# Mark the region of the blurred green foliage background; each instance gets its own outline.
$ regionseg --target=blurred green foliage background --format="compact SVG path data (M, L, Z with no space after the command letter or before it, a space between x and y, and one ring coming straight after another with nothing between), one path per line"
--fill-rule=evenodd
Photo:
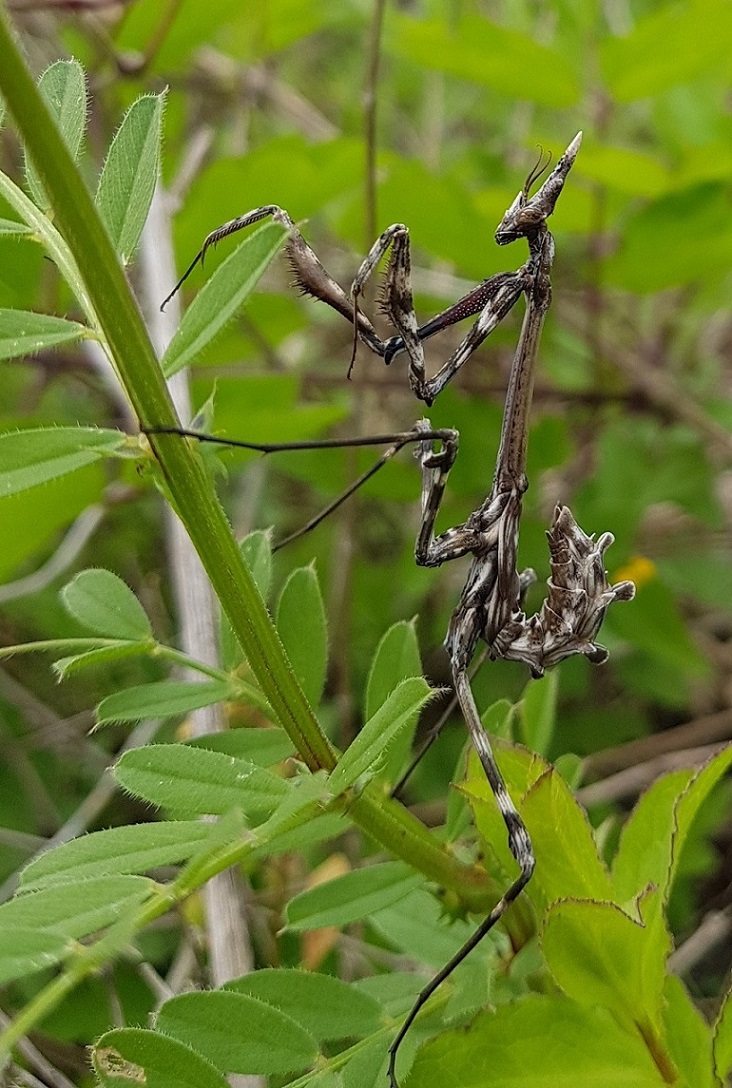
M411 228L416 306L423 320L480 279L523 263L525 252L494 245L494 229L543 147L557 156L580 128L585 141L550 225L557 241L553 302L541 348L520 559L547 575L546 530L555 501L568 501L586 531L615 533L611 574L638 582L636 602L611 612L603 632L612 660L599 671L582 659L562 665L552 758L570 751L584 757L588 781L648 760L647 776L608 788L591 813L612 841L619 811L659 769L662 754L715 743L732 735L732 369L732 229L731 6L727 0L659 3L652 0L562 0L551 5L520 0L408 0L387 5L377 50L372 0L140 0L111 4L10 3L31 65L39 73L58 56L78 56L89 73L92 111L85 161L91 184L120 115L141 91L168 89L162 181L174 208L176 265L185 269L210 229L261 204L277 203L290 212L324 263L346 288L375 235L393 221ZM215 390L214 426L219 433L264 442L406 429L422 411L410 395L402 359L389 370L361 348L351 383L346 378L352 335L348 325L317 302L297 299L282 261L270 270L257 295L198 362L191 379L197 407ZM329 732L342 744L359 728L367 667L380 637L393 621L417 616L426 675L437 685L449 676L441 642L462 581L461 569L416 570L411 552L418 515L418 472L405 453L332 520L276 557L276 581L315 556L330 614L331 649L327 704ZM132 471L92 467L0 503L0 635L7 644L76 632L57 600L59 584L86 565L110 568L132 586L167 638L175 630L157 492ZM93 705L103 693L162 676L153 663L137 661L57 687L43 659L6 662L0 675L0 876L6 877L81 804L124 734L87 739ZM458 427L462 445L444 503L442 527L462 521L489 489L498 438L502 396L521 317L518 311L486 342L428 414L435 425ZM238 533L271 524L276 538L297 527L369 463L370 455L329 451L267 459L230 453L221 487ZM92 352L81 347L0 364L0 428L68 423L133 426ZM672 918L680 934L692 930L699 912L727 904L728 797L714 797L688 851ZM76 316L57 271L27 239L0 235L0 305ZM464 736L457 721L422 767L411 796L427 813L442 806ZM486 665L475 682L481 704L519 696L527 677L517 665ZM91 508L100 516L96 530L52 578L22 582L52 559L77 518ZM0 130L4 170L22 177L22 159L13 132ZM462 331L452 330L427 346L433 369L451 352ZM697 989L713 993L726 960L699 967ZM94 826L131 819L130 802L118 797ZM193 293L227 250L224 242L184 287ZM151 304L135 263L129 273L145 307Z

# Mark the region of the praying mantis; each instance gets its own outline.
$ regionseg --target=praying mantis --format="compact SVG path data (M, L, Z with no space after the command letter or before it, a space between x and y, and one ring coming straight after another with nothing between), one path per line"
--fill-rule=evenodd
M285 210L273 204L257 208L213 231L164 304L170 300L213 244L268 217L289 229L285 250L300 290L324 302L354 324L353 366L357 339L388 364L403 353L407 356L409 385L417 398L429 406L523 295L527 304L508 382L498 452L489 494L462 523L436 536L435 523L459 446L459 432L448 428L436 430L422 417L411 431L348 441L334 440L312 443L262 444L215 438L184 429L175 432L197 439L269 452L273 450L368 444L389 446L374 465L304 529L312 528L406 445L414 444L421 473L421 515L414 555L419 566L436 567L464 556L472 557L467 577L444 639L457 701L506 827L509 847L520 873L471 937L421 991L389 1049L389 1088L398 1088L396 1061L402 1040L431 995L500 920L530 880L536 863L531 841L496 762L472 693L468 670L480 642L485 643L489 657L523 662L535 678L571 655L583 655L595 664L605 660L608 652L595 641L607 609L615 601L630 601L636 589L631 581L610 585L602 561L614 537L606 531L596 540L580 529L567 505L557 504L548 536L551 569L547 597L539 611L528 617L522 609L526 590L537 579L533 570L517 570L517 553L523 494L527 491L526 455L534 376L543 324L550 305L554 241L547 225L580 148L581 134L577 134L533 196L529 192L547 168L535 167L498 226L494 237L500 246L525 239L529 258L515 272L502 272L487 279L422 326L415 317L411 285L409 228L402 224L391 225L377 239L356 274L349 297L331 277ZM387 253L389 257L382 306L396 333L384 341L358 304L366 285ZM476 319L456 349L431 378L426 375L424 342L438 332L471 316Z

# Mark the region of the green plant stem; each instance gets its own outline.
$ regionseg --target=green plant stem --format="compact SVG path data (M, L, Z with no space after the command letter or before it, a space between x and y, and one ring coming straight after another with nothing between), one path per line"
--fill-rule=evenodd
M213 876L236 864L240 864L266 844L265 824L259 829L231 843L214 846L209 857L201 858L185 867L176 880L167 885L158 885L147 900L139 906L129 919L121 919L118 924L122 933L131 936L172 909ZM85 978L96 972L120 947L113 929L92 944L86 946L76 945L76 950L60 975L42 989L0 1034L0 1069L17 1042L42 1020ZM293 818L289 830L309 823L316 813L317 806L307 806Z
M268 702L256 688L223 669L208 665L184 652L163 644L156 644L153 655L176 665L230 685L232 693L232 699L237 699L252 706L267 716L272 716L272 711Z
M89 193L29 72L25 68L4 12L0 8L0 88L54 208L55 221L76 262L120 378L138 418L150 426L175 427L178 423L154 350L126 278ZM243 560L219 500L193 445L171 434L149 436L177 512L189 534L263 692L306 764L313 770L334 768L336 753L320 729L300 687L260 595ZM481 867L460 865L402 806L391 802L377 789L367 789L350 805L349 814L375 841L422 870L429 878L456 891L471 909L481 910L492 896L494 886Z
M14 1045L37 1024L86 977L98 970L106 958L99 952L104 950L106 939L104 935L97 943L86 946L77 946L78 950L59 976L41 990L0 1034L0 1068ZM158 887L149 898L139 907L125 926L131 935L163 915L217 873L246 859L260 843L254 836L222 847L218 845L214 848L211 859L196 869L196 880L190 880L185 869L173 884ZM311 812L303 812L302 823L312 819Z
M0 7L0 89L52 204L56 223L71 252L121 382L139 419L149 426L172 427L179 425L151 341L114 249L79 172L17 48L4 9ZM336 754L320 728L292 669L262 599L243 560L217 496L193 444L171 434L149 436L177 514L187 530L266 699L310 770L334 769ZM496 896L495 885L481 867L461 865L404 808L388 799L377 787L370 787L347 803L349 815L373 840L424 873L430 879L456 892L468 908L481 912ZM3 1035L2 1044L10 1047L77 984L83 974L77 964L41 992ZM140 912L134 919L138 929L171 906L168 894L160 899L158 913Z
M41 652L57 653L65 651L70 654L124 645L124 640L111 638L107 639L100 637L45 640L41 640L4 647L0 647L0 660L17 655ZM152 641L149 647L154 648Z
M58 1006L63 999L70 994L90 971L81 969L81 964L75 964L73 968L66 970L45 987L19 1012L0 1035L0 1076L13 1047L30 1031Z
M158 886L131 918L120 920L125 933L132 935L169 911L214 875L245 860L265 844L265 839L257 831L226 845L215 845L210 856L186 867L172 884ZM61 974L44 987L0 1034L0 1069L15 1044L47 1015L85 978L96 972L114 950L119 951L117 944L106 935L89 946L76 945L77 949ZM309 805L298 816L294 817L290 829L309 823L315 813Z
M323 1059L319 1070L334 1074L346 1067L352 1059L369 1048L379 1039L391 1039L401 1025L403 1017L396 1017L368 1036L334 1056ZM447 1004L452 995L452 989L448 986L431 998L420 1012L416 1022L437 1012ZM313 1083L313 1075L311 1071L301 1077L289 1082L287 1088L306 1088Z
M88 291L122 383L139 418L152 426L176 426L177 420L154 350L122 269L89 194L53 120L23 63L4 16L0 21L0 87L54 207L55 220L72 253ZM299 686L249 572L242 559L222 509L200 462L189 444L169 435L150 438L177 512L186 527L246 653L255 676L278 717L312 770L334 766L334 752L319 728Z
M33 231L36 240L42 244L64 278L72 286L78 301L94 333L101 332L91 299L81 278L67 246L47 216L5 175L0 172L0 193Z

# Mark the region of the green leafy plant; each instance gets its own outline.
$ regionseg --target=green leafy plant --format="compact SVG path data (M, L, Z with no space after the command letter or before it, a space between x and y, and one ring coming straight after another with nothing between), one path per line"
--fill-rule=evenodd
M478 766L459 760L446 825L433 833L387 794L384 785L396 778L431 690L424 679L414 625L400 620L383 632L368 669L362 729L342 754L327 737L324 689L329 650L326 611L313 565L297 566L278 590L266 533L234 540L201 451L171 435L143 439L112 428L32 426L0 435L0 496L26 495L104 463L153 476L187 528L222 605L227 661L214 667L176 649L123 580L105 569L83 569L60 593L73 634L5 647L0 658L44 652L61 680L141 661L167 671L97 698L96 726L174 718L222 701L243 704L268 724L185 741L167 740L127 751L116 760L112 775L126 794L155 809L157 819L93 832L42 854L23 870L16 895L0 907L0 982L27 984L26 996L0 1039L4 1059L75 991L112 965L140 956L152 924L195 896L213 876L234 865L252 874L264 861L295 850L316 850L356 826L381 850L368 863L292 895L283 912L287 935L363 922L373 944L433 970L443 965L473 930L467 913L480 915L496 901L514 871L499 813ZM477 1088L555 1083L719 1086L732 1070L732 1022L727 995L710 1026L667 965L672 945L666 915L695 818L732 761L726 750L698 770L677 770L658 780L639 800L615 842L604 849L570 787L572 760L549 764L558 719L556 678L548 677L513 699L487 702L485 727L504 734L497 758L538 854L537 873L500 933L460 968L415 1024L400 1072L411 1088L448 1080ZM159 165L163 98L146 94L132 104L109 149L93 200L76 165L87 111L84 73L76 61L54 64L35 87L0 19L0 87L27 152L27 192L0 173L0 193L17 217L6 233L31 236L54 263L78 306L81 321L10 308L0 311L0 359L89 339L105 352L141 422L168 427L176 422L164 380L198 358L240 308L285 239L271 224L243 241L200 290L161 360L157 359L123 270L136 251L152 198ZM349 985L326 973L287 967L257 970L216 989L171 996L144 1026L113 1027L95 1038L91 1059L100 1085L140 1080L157 1087L225 1085L228 1073L263 1074L292 1085L383 1085L387 1047L420 987L420 975L403 971L390 967ZM571 68L510 32L487 39L478 21L462 26L450 64L465 73L478 46L483 60L469 71L505 86L506 74L483 61L517 51L527 64L521 86L528 98L565 107L578 92ZM602 447L594 487L599 509L629 460L651 455L654 433L627 434L615 423L622 440ZM663 652L670 668L686 666L695 653L667 594L651 584L643 616L663 616L671 634ZM428 66L437 62L438 19L415 24L404 16L393 49ZM608 46L602 57L619 98L638 93L636 70ZM641 624L636 644L655 652L654 623ZM169 679L167 669L184 666L199 680ZM593 169L607 169L598 150ZM332 405L319 423L338 417Z

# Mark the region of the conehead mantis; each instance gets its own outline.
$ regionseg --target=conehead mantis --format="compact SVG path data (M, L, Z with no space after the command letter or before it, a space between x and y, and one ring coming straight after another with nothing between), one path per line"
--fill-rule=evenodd
M566 504L557 504L548 534L551 573L545 603L530 617L523 609L526 590L536 577L532 570L518 570L517 555L523 496L527 489L526 456L534 377L543 325L550 303L554 241L547 225L579 150L582 134L577 134L534 195L529 192L544 170L534 169L501 220L494 237L501 246L524 238L529 248L528 260L517 270L491 276L428 322L418 325L412 300L409 230L402 224L391 225L376 241L355 276L349 297L330 276L285 210L273 204L259 207L213 231L165 303L180 287L213 244L265 218L271 217L289 228L286 251L300 289L326 303L354 324L355 337L388 363L404 352L408 358L410 389L429 406L523 295L527 305L510 372L492 484L485 498L462 523L437 535L434 528L450 472L458 453L460 435L451 428L436 430L423 418L410 431L351 440L327 440L319 443L259 444L215 438L192 431L175 432L204 441L217 441L269 453L281 449L383 444L389 446L374 465L305 528L311 528L408 444L414 444L421 473L421 516L415 547L416 564L430 568L470 555L469 571L445 637L455 694L472 741L506 827L509 847L520 872L469 940L423 988L388 1051L390 1088L397 1088L396 1060L403 1038L429 998L504 915L530 880L536 864L530 837L498 767L472 693L468 670L481 642L489 658L524 662L535 677L574 654L600 664L608 654L595 640L609 605L616 601L629 601L635 592L632 582L609 583L602 560L614 537L606 532L596 540L581 529ZM477 318L460 344L432 378L426 376L424 342L434 334L468 317ZM382 306L396 332L383 341L358 304L366 284L389 252Z

